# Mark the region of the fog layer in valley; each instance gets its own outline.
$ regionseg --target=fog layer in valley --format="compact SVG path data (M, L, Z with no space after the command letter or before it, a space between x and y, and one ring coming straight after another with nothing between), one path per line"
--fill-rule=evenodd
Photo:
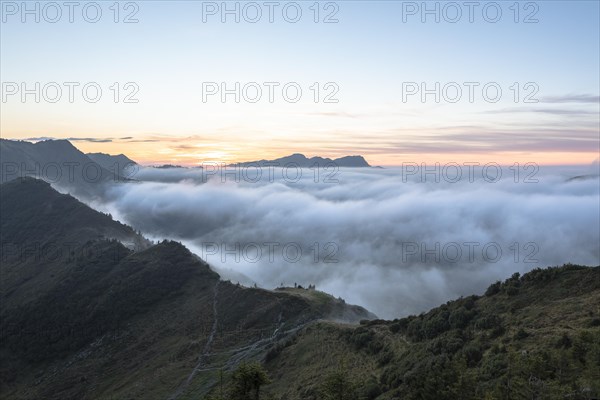
M394 318L423 311L456 297L482 292L492 281L534 268L570 262L591 265L600 264L600 224L598 167L542 167L538 170L534 166L475 168L451 165L423 168L415 164L404 168L310 169L241 168L224 170L214 166L203 169L141 168L134 177L142 182L113 185L101 200L96 200L92 205L135 227L151 238L180 240L215 267L224 278L269 288L297 283L304 286L311 284L355 304L363 305L381 317Z

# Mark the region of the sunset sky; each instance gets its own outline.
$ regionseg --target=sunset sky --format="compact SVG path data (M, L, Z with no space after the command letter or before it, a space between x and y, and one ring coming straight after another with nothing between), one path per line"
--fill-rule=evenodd
M59 22L51 23L56 11L48 9L39 22L5 5L22 3L3 2L0 59L2 90L1 137L12 139L70 138L84 152L124 153L139 162L192 165L215 160L228 162L280 157L296 152L331 157L360 153L373 165L399 165L403 162L493 161L502 163L535 162L542 164L586 164L598 159L600 114L600 49L599 1L555 1L521 2L517 16L511 2L500 2L502 16L493 24L495 8L483 16L484 1L474 11L472 24L466 7L457 23L450 22L457 10L443 8L445 3L427 2L431 7L440 6L440 22L409 7L417 3L394 1L343 1L319 3L318 23L314 23L314 2L298 2L302 15L296 23L286 21L282 13L284 2L274 12L274 23L269 23L267 7L258 23L249 23L256 11L248 8L237 24L233 15L210 14L211 7L223 3L143 1L130 6L122 2L117 24L111 2L102 2L102 16L97 23L86 22L78 8L71 24L65 10ZM207 82L226 83L228 88L258 81L264 96L254 104L243 98L237 104L232 94L222 102L219 94L202 98ZM425 83L429 89L452 82L460 83L463 93L456 103L447 100L455 94L451 90L437 102L431 94L422 101L420 93L403 99L408 82ZM62 87L62 97L52 104L53 87L37 103L33 95L11 94L15 87L33 88L57 81ZM94 81L102 90L102 96L96 104L83 99L81 86ZM280 88L292 81L303 90L299 102L286 102ZM481 87L491 82L503 91L497 102L485 100ZM77 82L73 102L69 102L65 82ZM273 102L268 102L266 82L277 82ZM125 103L122 98L137 88L136 103ZM472 103L464 82L477 83ZM247 2L228 2L229 7L243 9ZM122 23L131 12L138 23ZM319 102L314 101L314 83L319 86ZM115 81L119 89L119 102L113 98ZM337 103L323 102L329 93ZM323 23L328 15L339 22Z

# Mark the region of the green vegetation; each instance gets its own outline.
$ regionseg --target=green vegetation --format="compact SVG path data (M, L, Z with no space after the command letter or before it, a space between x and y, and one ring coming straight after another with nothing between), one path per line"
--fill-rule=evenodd
M233 374L232 379L232 389L229 398L232 400L260 400L260 390L263 385L270 383L270 380L261 365L257 363L248 364L242 363Z
M433 400L476 399L596 399L600 394L600 329L598 325L600 297L600 267L591 268L571 265L556 268L536 269L523 276L515 274L505 281L491 285L484 296L471 296L450 302L423 314L392 321L365 321L358 327L322 323L304 332L266 359L266 368L278 377L270 388L278 399L318 400L336 398L379 399L429 399ZM328 359L319 361L319 354L323 354L319 341L326 346ZM338 367L351 355L351 360L342 373ZM292 363L288 360L309 361ZM339 392L343 386L348 392Z
M203 273L191 255L180 243L165 242L139 253L134 253L112 240L93 243L94 257L80 257L63 266L69 272L67 277L46 293L6 313L0 338L5 346L30 363L61 358L91 342L94 338L102 336L110 332L117 333L121 331L125 322L134 316L145 312L159 302L179 295L184 284L194 276ZM205 273L216 280L218 276L206 269ZM91 309L89 301L90 297L98 298Z
M344 366L342 366L336 371L329 373L325 378L320 390L320 397L324 400L358 400L358 385L349 376Z
M261 387L271 382L266 372L260 363L254 362L250 363L241 363L231 375L226 390L223 386L224 377L221 370L220 382L216 391L218 393L206 397L206 400L258 400L266 398L261 395Z

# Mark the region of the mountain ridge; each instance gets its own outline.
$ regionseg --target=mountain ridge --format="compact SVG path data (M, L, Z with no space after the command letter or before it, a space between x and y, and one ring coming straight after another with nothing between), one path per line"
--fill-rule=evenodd
M0 184L16 178L22 178L28 176L47 181L62 189L85 195L92 195L97 192L99 188L109 183L127 181L118 171L110 171L93 160L78 149L69 140L45 140L34 143L26 141L20 141L0 139Z
M265 367L275 383L266 387L275 398L290 400L321 400L325 393L331 393L331 382L336 382L334 393L348 399L469 400L492 399L595 399L600 393L600 314L600 266L590 267L567 264L561 267L537 268L522 276L517 273L504 281L492 284L482 296L470 296L450 301L424 313L390 321L381 320L363 321L359 327L323 322L308 327L297 335L295 340L273 349L265 358ZM304 362L288 362L300 359Z
M263 159L258 161L244 162L233 164L235 166L249 167L252 166L264 166L287 167L293 166L303 168L308 168L317 166L322 168L329 167L371 167L363 157L359 155L346 156L334 159L317 156L309 158L300 153L295 153L291 155L282 157L272 160L267 160Z
M0 335L0 352L4 360L0 368L0 396L12 398L78 399L86 397L149 398L186 397L191 393L206 394L217 381L218 369L195 373L209 365L231 370L242 362L262 358L269 349L309 324L325 319L343 319L356 322L374 316L362 307L350 305L316 291L305 294L245 287L223 280L202 260L179 243L170 241L130 249L124 246L121 238L105 232L136 235L135 231L88 207L71 196L59 193L47 183L31 178L11 180L1 185L2 264L0 271L0 315L3 325ZM148 379L159 370L163 371L160 379ZM13 243L17 251L7 247L7 243Z
M112 155L105 153L98 152L96 153L85 153L89 158L107 170L122 176L133 178L139 167L139 165L124 154Z

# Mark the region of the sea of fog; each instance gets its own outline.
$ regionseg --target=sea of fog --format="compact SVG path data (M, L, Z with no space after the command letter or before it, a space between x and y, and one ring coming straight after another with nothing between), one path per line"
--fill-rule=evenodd
M438 166L406 165L402 168L369 168L341 169L326 167L307 169L262 167L242 168L211 166L204 168L140 168L134 177L140 182L113 185L102 197L90 204L139 230L148 237L157 240L166 238L180 241L211 264L225 279L266 288L315 284L316 288L365 307L384 318L394 318L422 312L459 296L482 293L490 283L534 268L572 263L591 265L600 265L600 183L597 164L587 167L538 167L534 164L477 166L451 163Z

